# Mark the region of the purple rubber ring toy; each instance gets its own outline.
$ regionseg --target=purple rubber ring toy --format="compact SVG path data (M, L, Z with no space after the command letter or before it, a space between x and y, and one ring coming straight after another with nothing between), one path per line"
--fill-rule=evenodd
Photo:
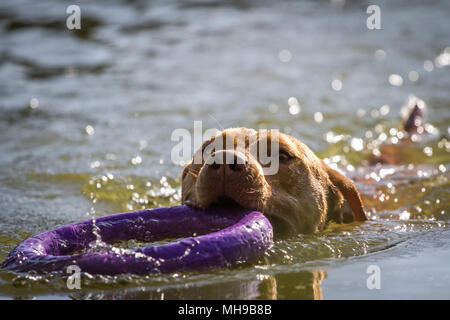
M76 265L84 272L95 274L114 275L126 273L136 274L165 273L226 267L232 267L242 263L256 262L273 243L273 230L269 221L261 212L239 209L212 208L205 210L196 209L183 205L164 208L148 209L116 214L66 225L34 236L23 241L9 254L2 267L8 270L19 272L35 271L41 273L66 270L69 265ZM79 253L73 253L88 248L90 243L97 240L98 235L104 243L112 243L134 239L145 242L183 238L182 240L161 245L135 249L123 249L110 246L108 250Z

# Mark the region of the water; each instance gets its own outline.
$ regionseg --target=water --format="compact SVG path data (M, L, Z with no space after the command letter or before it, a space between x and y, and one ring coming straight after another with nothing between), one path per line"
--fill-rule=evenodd
M323 298L449 298L450 227L449 168L450 76L448 62L450 51L450 2L443 0L429 2L379 1L382 14L382 30L369 30L365 27L367 2L289 1L115 1L79 2L82 14L82 31L68 31L65 25L67 3L56 1L16 1L0 2L0 132L0 261L24 238L63 224L133 209L179 204L181 167L170 162L171 132L178 127L193 130L193 120L202 120L204 128L237 126L276 128L299 138L319 154L347 170L356 181L373 220L361 225L332 225L320 235L300 235L279 240L258 265L239 268L143 277L128 275L109 277L82 274L82 290L67 290L66 275L17 274L0 270L0 297L21 299L44 298L109 299L231 298L300 299ZM364 167L364 160L381 141L397 137L401 111L411 95L424 100L429 107L427 133L420 142L405 149L400 166L373 169ZM367 290L367 266L376 264L381 268L381 290ZM287 100L294 96L300 106L290 107Z

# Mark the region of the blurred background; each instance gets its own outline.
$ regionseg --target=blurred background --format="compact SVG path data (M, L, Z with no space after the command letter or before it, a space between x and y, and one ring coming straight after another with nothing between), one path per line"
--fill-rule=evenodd
M207 273L146 277L127 276L112 278L84 276L83 291L76 293L68 291L61 276L18 275L0 270L0 298L62 297L77 298L335 298L447 297L450 280L447 273L450 257L448 220L449 216L450 121L450 2L446 0L420 1L332 1L180 0L34 1L0 1L0 261L21 241L30 236L62 224L121 211L178 204L180 199L179 179L182 167L170 161L171 132L179 127L193 131L194 120L202 120L204 129L236 126L274 128L299 138L321 156L356 175L363 162L382 142L395 141L401 134L401 112L414 96L422 99L429 108L423 139L405 150L404 161L389 174L379 172L360 187L373 220L362 226L336 227L318 236L302 236L278 241L261 265ZM367 290L365 268L375 261L386 268L387 289L376 292ZM366 8L373 3L381 8L381 30L368 30ZM81 30L68 30L66 9L73 3L81 8ZM416 273L405 274L400 271L412 265L422 266ZM406 261L395 258L403 255L412 256ZM362 256L349 262L347 257Z

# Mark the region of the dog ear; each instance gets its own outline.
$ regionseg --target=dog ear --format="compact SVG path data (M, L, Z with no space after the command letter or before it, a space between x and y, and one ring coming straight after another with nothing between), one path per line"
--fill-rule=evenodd
M188 164L187 163L183 169L181 178L181 182L183 181L190 169L192 162L191 160Z
M337 171L333 169L324 163L323 163L326 170L328 174L329 178L335 187L337 187L347 201L352 211L353 215L354 221L364 221L368 219L365 213L363 204L361 200L360 195L358 191L352 181Z

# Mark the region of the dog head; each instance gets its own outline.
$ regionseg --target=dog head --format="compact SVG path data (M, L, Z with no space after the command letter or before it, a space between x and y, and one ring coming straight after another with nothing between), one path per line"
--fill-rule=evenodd
M303 233L312 233L321 230L329 219L344 222L366 219L362 203L357 190L349 179L329 167L321 160L304 144L291 136L274 131L257 131L245 128L230 128L204 142L201 148L196 151L192 160L184 168L182 176L182 202L200 208L206 208L216 203L223 205L233 203L244 208L263 212L277 225L286 227L290 230ZM263 161L261 149L266 149L269 161ZM267 173L267 168L276 162L275 172Z

